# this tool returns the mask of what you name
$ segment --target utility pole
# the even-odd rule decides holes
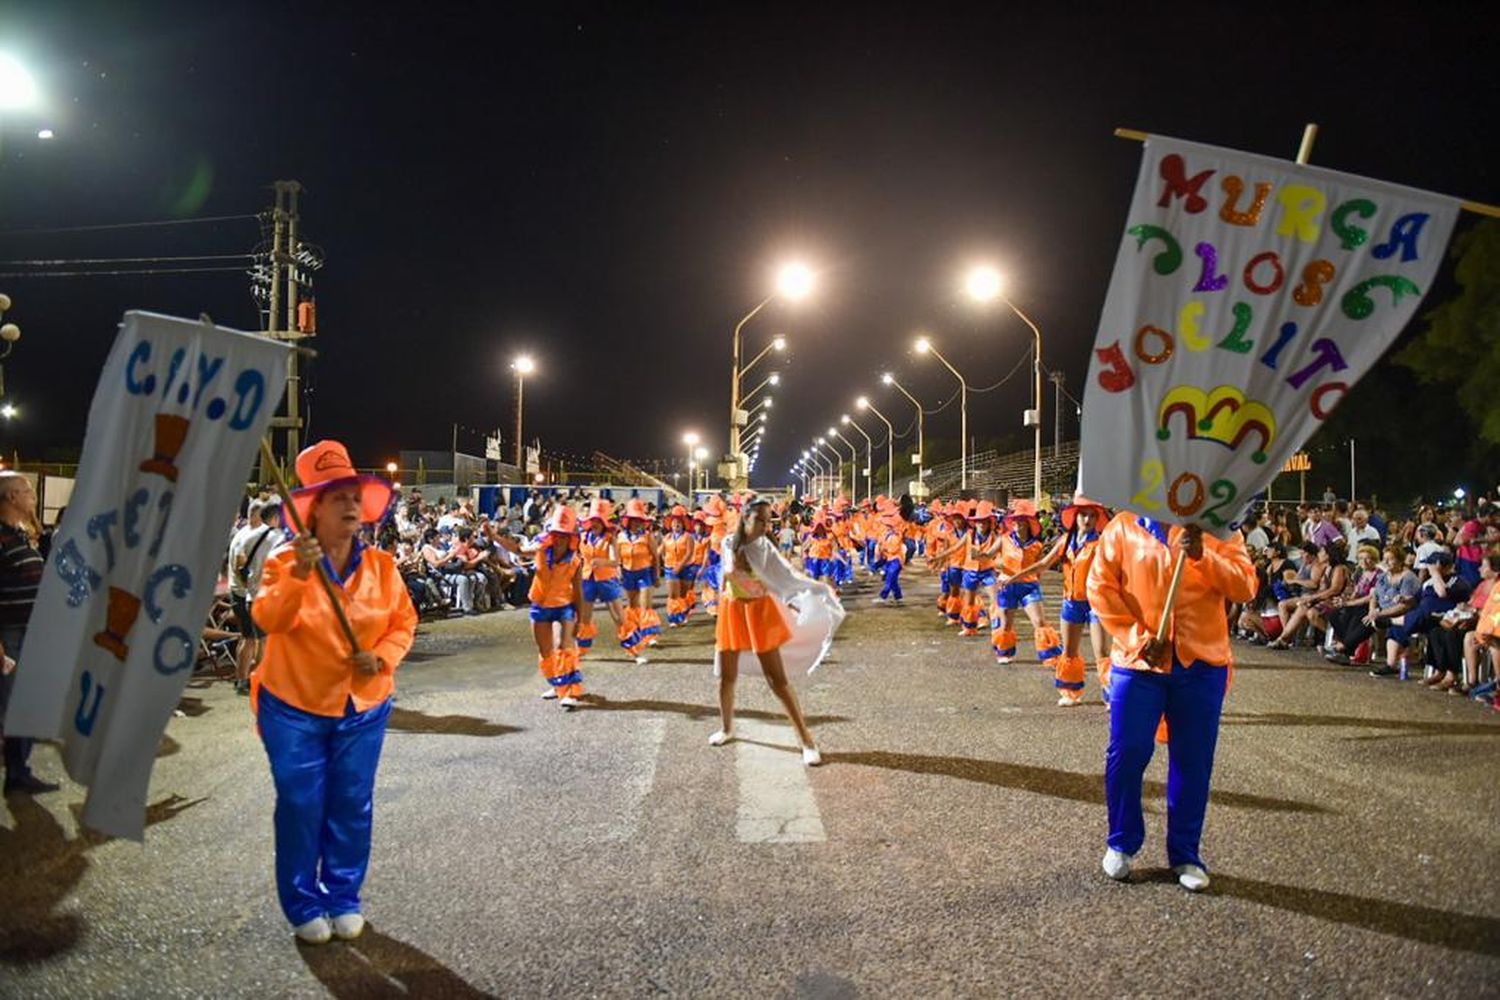
[[[1062,399],[1065,376],[1061,370],[1050,373],[1050,378],[1055,388],[1054,431],[1054,461],[1060,450],[1062,415]]]
[[[265,334],[272,339],[295,342],[304,336],[298,328],[299,289],[301,281],[297,266],[300,224],[297,199],[303,187],[296,181],[277,181],[273,184],[275,203],[272,213],[273,233],[268,288],[269,301],[266,316]],[[285,413],[272,418],[270,429],[273,440],[277,429],[286,432],[285,449],[279,458],[283,469],[289,469],[301,447],[302,416],[300,403],[301,383],[299,352],[292,351],[288,359],[287,380],[285,390]],[[270,479],[269,470],[262,467],[260,477],[262,483]]]

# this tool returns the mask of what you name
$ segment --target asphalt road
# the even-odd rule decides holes
[[[1164,865],[1164,748],[1149,772],[1148,837],[1133,884],[1113,884],[1099,870],[1105,830],[1102,777],[1107,717],[1091,678],[1086,707],[1057,709],[1049,675],[1033,661],[999,667],[981,640],[961,640],[939,623],[925,583],[905,609],[877,608],[857,594],[830,663],[797,682],[828,764],[809,772],[753,664],[741,673],[742,741],[714,750],[705,739],[717,726],[707,622],[669,633],[646,667],[602,651],[584,661],[590,705],[570,715],[537,697],[542,687],[523,614],[515,612],[427,625],[404,667],[376,796],[376,849],[364,899],[371,928],[357,943],[297,947],[276,908],[272,879],[271,784],[246,704],[223,683],[194,688],[169,730],[155,771],[146,844],[99,841],[76,826],[82,789],[9,802],[0,836],[0,995],[9,997],[594,996],[774,997],[943,996],[1500,996],[1500,716],[1473,703],[1288,654],[1245,648],[1226,712],[1205,839],[1214,885],[1200,897],[1179,890]],[[40,749],[38,771],[60,777],[56,751]]]

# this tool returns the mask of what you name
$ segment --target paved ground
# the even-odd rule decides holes
[[[585,661],[592,704],[569,716],[543,701],[524,618],[513,612],[428,626],[405,667],[377,791],[376,853],[365,905],[373,929],[354,945],[295,947],[273,901],[269,777],[244,704],[222,684],[189,691],[188,714],[172,723],[155,773],[147,844],[97,841],[76,828],[81,789],[10,803],[0,833],[0,995],[33,997],[280,996],[733,996],[737,997],[974,996],[1500,996],[1500,717],[1469,702],[1287,655],[1247,649],[1227,709],[1205,846],[1215,877],[1208,895],[1184,894],[1162,866],[1162,754],[1153,762],[1148,841],[1133,885],[1112,884],[1100,872],[1105,708],[1057,709],[1049,677],[1035,663],[997,667],[985,646],[944,630],[925,598],[901,610],[871,607],[859,596],[829,664],[798,682],[829,764],[806,772],[791,753],[794,742],[753,670],[741,680],[745,742],[714,750],[704,742],[716,724],[706,624],[668,633],[654,662],[641,668],[604,654]],[[40,771],[57,776],[56,753],[41,750]]]

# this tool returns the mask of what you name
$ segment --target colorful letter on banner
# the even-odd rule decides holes
[[[1221,537],[1416,314],[1437,270],[1459,209],[1456,200],[1322,169],[1154,136],[1148,141],[1094,346],[1084,401],[1080,487],[1091,498],[1169,522],[1197,523]]]
[[[66,768],[73,779],[90,786],[82,821],[99,832],[141,840],[149,778],[160,738],[193,669],[234,517],[252,461],[284,391],[288,348],[274,341],[193,321],[127,311],[92,400],[78,480],[52,548],[30,622],[6,719],[7,734],[63,739]]]

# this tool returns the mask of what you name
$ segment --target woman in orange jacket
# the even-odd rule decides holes
[[[1039,576],[1042,548],[1041,527],[1034,503],[1028,500],[1014,499],[1007,514],[1002,538],[1001,571],[997,579],[997,623],[991,635],[998,662],[1005,664],[1014,661],[1019,641],[1013,627],[1015,609],[1021,609],[1032,625],[1034,642],[1040,662],[1045,665],[1063,652],[1061,641],[1055,630],[1046,624]]]
[[[1223,700],[1232,663],[1225,602],[1247,603],[1257,591],[1257,575],[1238,531],[1222,541],[1204,534],[1198,526],[1171,526],[1123,510],[1112,519],[1101,534],[1087,580],[1088,600],[1112,640],[1110,736],[1106,757],[1105,786],[1110,831],[1102,866],[1111,879],[1126,880],[1145,835],[1141,801],[1142,777],[1153,754],[1157,728],[1164,715],[1168,726],[1167,855],[1181,885],[1192,892],[1208,887],[1208,877],[1199,851]],[[1163,623],[1166,596],[1178,554],[1185,557],[1173,614]]]
[[[645,663],[644,647],[655,645],[660,632],[660,619],[653,607],[653,591],[657,581],[658,543],[644,502],[637,497],[627,501],[621,517],[622,531],[615,537],[622,568],[622,580],[626,595],[626,623],[640,639],[635,654],[637,663]]]
[[[972,512],[963,563],[962,589],[963,593],[962,627],[961,636],[977,636],[981,626],[987,625],[988,611],[994,605],[996,580],[995,561],[1000,552],[1003,539],[997,528],[998,519],[994,506],[988,501],[979,501]]]
[[[962,590],[964,561],[967,551],[970,531],[967,508],[963,503],[956,501],[945,506],[937,503],[936,508],[942,513],[942,520],[934,530],[927,551],[927,561],[930,568],[939,574],[940,591],[939,609],[949,625],[961,625],[964,602]]]
[[[360,894],[371,852],[374,782],[394,690],[394,672],[411,647],[418,617],[393,556],[359,540],[360,527],[382,519],[393,492],[385,479],[357,474],[342,443],[322,440],[297,455],[296,470],[303,487],[291,495],[305,532],[268,556],[251,614],[266,637],[264,657],[252,676],[252,700],[276,791],[275,813],[276,879],[281,907],[299,940],[315,944],[357,937],[364,927]],[[352,650],[328,591],[311,578],[321,565],[359,646]]]
[[[900,575],[906,559],[906,524],[898,509],[889,509],[880,515],[880,534],[875,540],[875,560],[870,569],[883,573],[884,578],[882,590],[874,602],[883,604],[888,600],[896,606],[903,606],[903,594],[900,583]],[[872,537],[876,530],[871,529]]]
[[[690,604],[686,595],[692,588],[691,562],[695,546],[694,538],[688,530],[688,511],[681,505],[675,505],[665,519],[665,530],[660,541],[660,558],[667,587],[667,619],[669,627],[678,628],[686,622]]]
[[[579,543],[582,565],[581,599],[578,606],[579,617],[576,636],[581,657],[592,648],[598,631],[594,621],[594,606],[598,603],[605,603],[616,626],[617,639],[622,647],[634,657],[639,640],[633,628],[627,626],[619,559],[615,544],[616,526],[611,517],[612,507],[610,501],[601,498],[593,501],[587,517],[583,520]]]
[[[569,711],[579,706],[583,688],[575,630],[578,605],[582,603],[583,557],[580,552],[576,511],[561,503],[549,519],[536,554],[535,574],[529,589],[530,610],[529,615],[539,656],[539,669],[551,688],[542,697],[555,697],[562,708]]]
[[[831,587],[836,585],[835,551],[837,542],[824,513],[820,511],[812,521],[804,547],[804,566],[809,576],[818,581],[828,583]]]

